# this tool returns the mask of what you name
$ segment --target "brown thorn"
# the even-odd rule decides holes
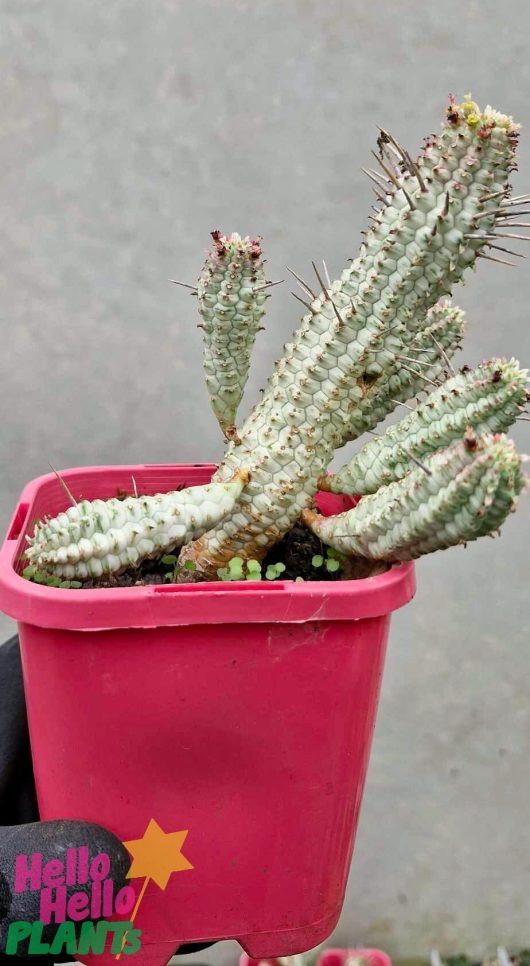
[[[373,187],[372,189],[378,199],[378,200],[382,202],[382,204],[386,206],[388,202],[387,201],[386,197],[384,196]]]
[[[386,186],[389,182],[389,178],[385,175],[380,173],[375,169],[365,169],[369,172],[377,179],[382,182],[382,186]]]
[[[440,354],[444,360],[449,369],[449,370],[453,377],[455,375],[455,371],[447,354],[442,344],[431,334],[431,339],[437,348]]]
[[[463,236],[465,239],[469,239],[473,240],[482,241],[486,243],[488,239],[492,239],[499,236],[493,232],[489,233],[483,232],[485,233],[470,233]]]
[[[411,210],[415,210],[415,206],[410,196],[404,187],[399,182],[393,173],[384,163],[373,150],[371,152],[380,166],[390,179],[396,188],[396,190],[401,190],[406,198]]]
[[[69,488],[66,483],[52,464],[49,461],[49,465],[52,471],[55,475],[68,496],[72,505],[78,508],[78,503],[72,494]]]
[[[421,379],[437,388],[438,388],[440,384],[431,379],[403,364],[402,368],[409,372],[415,376]]]
[[[319,283],[321,287],[322,293],[327,296],[327,288],[320,275],[316,265],[313,260],[311,263],[316,276]]]
[[[525,206],[530,203],[530,195],[522,198],[516,201],[512,199],[508,199],[504,202],[501,202],[500,207],[501,212],[503,211],[509,214],[511,208]]]
[[[281,280],[275,281],[270,281],[266,283],[262,286],[257,287],[252,291],[260,291],[264,289],[278,285],[283,283],[284,281],[282,278]]]
[[[194,293],[198,293],[198,289],[197,286],[191,285],[187,283],[173,279],[167,279],[171,282],[185,288],[190,290]]]
[[[490,242],[487,243],[489,248],[501,251],[523,259],[528,257],[522,253],[519,253],[504,247],[493,244]]]
[[[432,362],[428,362],[421,360],[416,359],[412,357],[406,355],[398,354],[396,356],[397,359],[408,361],[420,366],[431,369],[433,364]]]
[[[404,402],[402,402],[391,397],[389,397],[390,401],[394,403],[395,405],[404,407],[405,408],[414,413],[415,409],[415,408],[411,406]]]
[[[442,210],[442,215],[443,217],[447,216],[447,215],[449,211],[450,199],[449,193],[447,190],[445,193],[445,199],[444,206]]]
[[[292,295],[308,309],[311,313],[313,315],[315,314],[313,310],[311,305],[303,299],[296,293],[295,292],[291,292]]]
[[[287,266],[286,267],[289,272],[296,280],[305,292],[310,295],[313,299],[317,299],[317,296],[312,290],[307,283],[305,283],[301,277],[293,270]]]
[[[331,287],[331,281],[330,277],[326,263],[324,259],[322,259],[322,263],[328,286],[329,287]]]
[[[503,228],[509,227],[508,228],[512,227],[521,228],[530,228],[530,222],[528,223],[520,223],[514,222],[516,223],[508,222],[504,222],[499,226]]]
[[[389,165],[392,171],[399,177],[403,172],[403,162],[399,154],[390,143],[383,146],[380,145],[381,156]]]
[[[516,267],[514,263],[500,258],[496,258],[496,257],[483,254],[478,254],[476,257],[507,265],[512,267]]]
[[[340,324],[343,325],[344,321],[341,316],[335,303],[331,296],[328,296],[330,302],[333,308],[337,318]]]
[[[402,152],[398,151],[390,135],[385,131],[379,127],[381,133],[377,139],[377,144],[381,158],[386,159],[391,166],[393,170],[401,172],[400,166],[403,162]]]
[[[500,238],[507,238],[511,239],[520,240],[530,241],[530,235],[524,235],[512,233],[503,233],[495,232],[495,234],[489,237]]]
[[[498,197],[503,196],[507,199],[506,189],[502,189],[500,190],[486,195],[482,195],[480,198],[481,203],[491,200],[495,199]]]
[[[497,217],[497,213],[496,209],[493,209],[474,215],[472,220],[477,221],[481,219],[486,217],[490,217],[496,219]]]
[[[382,183],[382,176],[376,177],[374,173],[369,169],[361,167],[362,172],[366,174],[378,188],[386,188],[386,183]],[[385,182],[388,182],[388,179],[385,179]]]
[[[412,199],[406,190],[402,185],[400,190],[401,190],[405,196],[410,208],[412,211],[416,210],[416,207],[413,202]]]
[[[405,151],[406,157],[408,161],[411,173],[413,173],[419,182],[421,191],[425,194],[428,190],[421,174],[419,166],[412,158],[408,151]]]
[[[525,199],[530,199],[530,194],[526,193],[518,196],[512,196],[507,199],[507,203],[512,204],[520,203],[525,201]]]
[[[418,459],[405,447],[401,444],[401,448],[405,454],[429,476],[432,476],[432,472]]]
[[[505,212],[499,211],[496,217],[496,221],[502,221],[508,218],[523,216],[530,214],[530,209],[524,209],[522,210],[513,210]]]
[[[380,127],[379,129],[384,137],[386,137],[390,143],[395,149],[409,169],[410,173],[416,177],[420,185],[421,190],[425,193],[427,189],[417,164],[412,158],[407,150],[400,145],[396,138],[391,133]]]

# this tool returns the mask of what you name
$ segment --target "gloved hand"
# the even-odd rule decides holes
[[[26,958],[28,940],[20,942],[18,955],[4,955],[10,922],[37,922],[40,917],[40,891],[16,892],[14,887],[15,865],[18,856],[42,853],[42,867],[50,860],[64,858],[69,848],[88,847],[89,861],[102,852],[108,855],[111,863],[111,874],[117,890],[126,883],[125,875],[130,865],[130,857],[120,840],[108,830],[89,823],[73,821],[39,822],[31,759],[21,670],[18,638],[14,637],[0,647],[0,964],[15,964],[30,963],[49,966],[57,962],[71,962],[71,956],[53,957],[34,955]],[[44,942],[52,938],[56,928],[54,924],[42,933]],[[76,885],[67,887],[67,896],[83,890],[83,886]]]
[[[65,859],[68,849],[88,848],[88,862],[102,853],[108,856],[115,894],[127,883],[126,874],[130,865],[130,857],[122,843],[114,834],[98,825],[79,821],[39,822],[29,742],[18,638],[14,637],[0,647],[0,966],[32,966],[52,966],[56,963],[71,963],[71,956],[27,955],[28,939],[20,941],[16,955],[6,955],[5,951],[10,922],[34,923],[40,919],[40,890],[17,892],[14,887],[16,856],[30,856],[34,853],[42,853],[42,868],[50,860]],[[177,949],[178,953],[192,953],[213,944],[186,944]],[[42,939],[46,943],[54,937],[57,926],[53,923],[44,929]],[[76,892],[87,891],[90,887],[77,884],[67,887],[67,897]]]

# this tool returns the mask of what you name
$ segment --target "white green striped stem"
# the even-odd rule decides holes
[[[260,241],[242,237],[236,233],[226,236],[213,231],[213,250],[209,252],[198,282],[198,300],[203,332],[203,366],[212,408],[227,439],[234,435],[237,410],[243,394],[248,375],[252,349],[264,314],[267,291]]]
[[[321,540],[342,553],[388,562],[410,560],[431,552],[474,540],[497,530],[515,506],[524,481],[521,469],[521,459],[510,440],[503,436],[486,436],[479,438],[468,432],[465,439],[445,450],[435,453],[426,460],[424,469],[417,467],[401,480],[384,487],[374,494],[364,497],[354,509],[332,517],[319,516],[312,510],[304,510],[303,520]]]
[[[351,416],[341,444],[357,439],[364,433],[373,429],[395,410],[397,404],[404,403],[429,391],[436,380],[446,380],[447,368],[455,351],[461,347],[465,324],[463,311],[445,301],[434,305],[427,314],[425,327],[398,350],[393,367],[389,365],[383,376],[366,387]]]
[[[214,483],[156,495],[92,501],[83,500],[56,517],[37,524],[25,556],[37,571],[66,579],[102,578],[137,566],[145,560],[170,552],[218,523],[232,508],[250,476],[241,468],[228,483]]]
[[[527,400],[527,371],[520,369],[516,360],[493,359],[480,365],[476,369],[462,372],[449,379],[439,388],[434,390],[411,414],[387,429],[382,436],[369,440],[354,458],[333,476],[323,476],[319,482],[320,489],[338,493],[363,495],[376,492],[379,488],[404,477],[418,461],[423,461],[435,451],[444,448],[461,439],[467,427],[471,427],[476,434],[505,432],[520,414]]]

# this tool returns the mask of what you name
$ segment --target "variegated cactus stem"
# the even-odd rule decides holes
[[[212,407],[225,437],[237,442],[236,417],[248,376],[252,349],[264,314],[269,284],[265,276],[260,239],[242,238],[237,232],[227,236],[216,231],[212,233],[213,249],[209,252],[198,282],[198,300],[203,332],[203,367]]]
[[[379,194],[382,207],[376,215],[357,259],[330,286],[319,280],[320,295],[305,282],[308,310],[285,355],[278,363],[261,400],[240,431],[240,446],[230,446],[215,479],[228,479],[239,465],[249,465],[253,478],[234,511],[222,523],[180,553],[183,560],[193,560],[196,569],[211,579],[231,556],[260,557],[293,525],[301,510],[309,505],[336,447],[349,438],[369,383],[384,385],[388,373],[395,374],[398,359],[427,326],[428,311],[485,254],[489,240],[507,214],[503,204],[509,191],[509,175],[515,164],[517,128],[512,119],[489,108],[480,113],[466,100],[461,106],[451,102],[441,134],[428,140],[417,163],[404,151],[394,170],[386,162]]]
[[[79,502],[54,518],[36,524],[33,537],[27,538],[30,545],[25,555],[36,571],[65,579],[99,579],[135,567],[147,559],[169,552],[212,527],[234,508],[235,502],[249,479],[248,471],[240,469],[228,483],[214,483],[152,496],[129,497],[125,500],[114,499]]]
[[[369,440],[354,458],[333,476],[323,476],[319,482],[319,489],[338,493],[362,495],[376,492],[379,488],[404,477],[416,465],[437,450],[445,448],[462,438],[466,428],[470,427],[477,435],[506,432],[523,410],[528,398],[527,382],[528,374],[514,359],[508,361],[497,358],[483,363],[473,370],[464,369],[432,392],[412,413],[396,424],[388,428],[383,435]]]
[[[324,543],[347,555],[355,555],[373,560],[392,562],[410,560],[435,551],[471,541],[496,531],[514,508],[524,484],[521,462],[512,442],[501,435],[477,437],[469,430],[463,440],[428,457],[424,468],[416,467],[403,479],[382,488],[375,494],[364,497],[354,509],[332,517],[323,517],[310,510],[303,511],[303,520]]]
[[[426,324],[408,343],[397,348],[394,366],[387,366],[384,379],[379,378],[374,381],[364,379],[363,394],[352,413],[340,445],[357,439],[364,433],[372,430],[400,405],[405,406],[407,402],[429,392],[432,387],[446,380],[451,370],[451,359],[456,351],[461,348],[465,325],[465,316],[461,309],[444,300],[431,308],[427,313]]]

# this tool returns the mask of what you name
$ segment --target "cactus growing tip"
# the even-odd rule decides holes
[[[487,105],[482,112],[470,93],[465,95],[463,101],[459,104],[454,94],[449,94],[449,104],[447,110],[447,124],[456,127],[464,123],[473,130],[477,129],[481,137],[487,138],[494,128],[502,128],[509,134],[516,134],[520,128],[520,124],[515,123],[512,116],[503,114],[495,110],[491,105]]]

